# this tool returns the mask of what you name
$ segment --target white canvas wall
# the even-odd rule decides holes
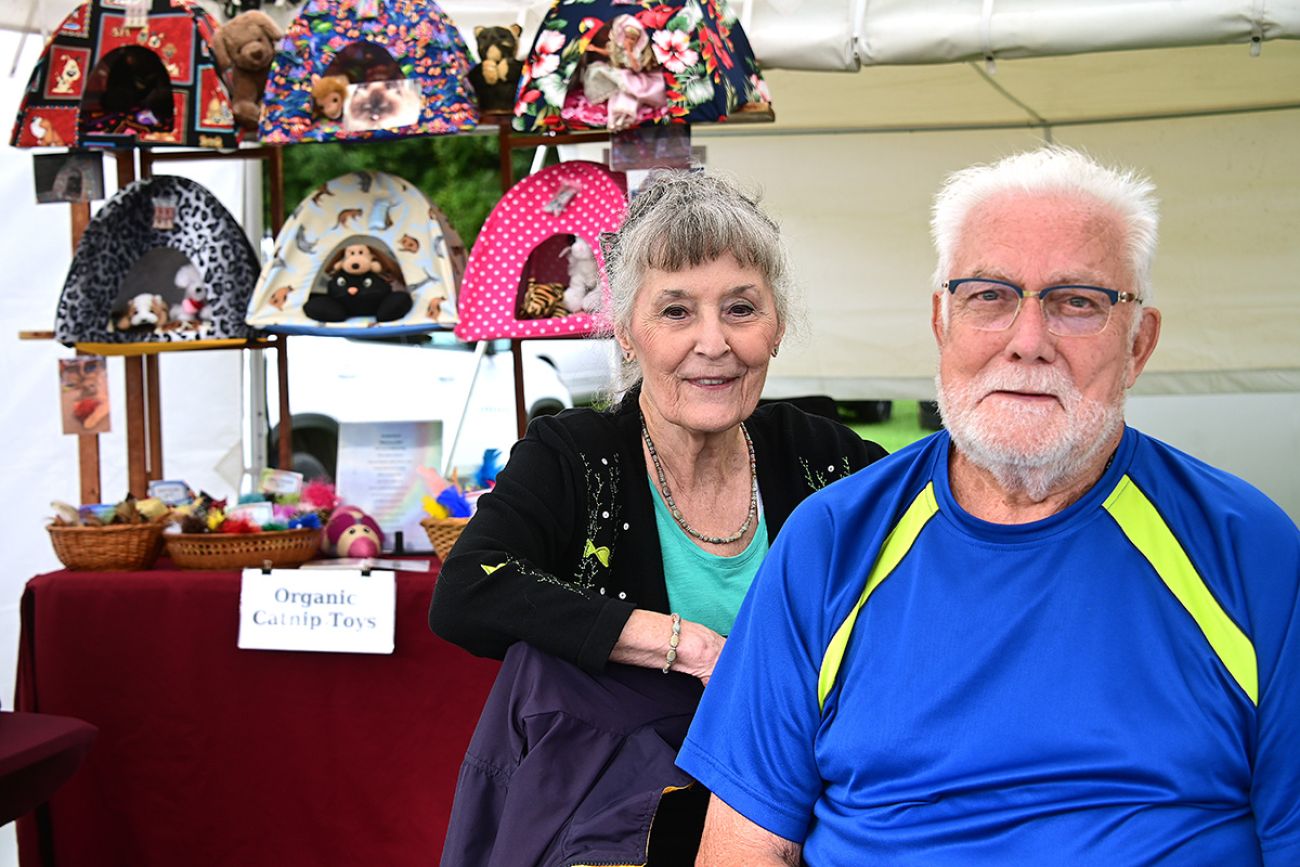
[[[35,574],[60,568],[44,530],[52,498],[76,503],[79,498],[76,439],[61,434],[58,400],[57,359],[72,357],[74,351],[51,341],[18,341],[19,330],[52,330],[56,306],[71,257],[69,206],[56,204],[36,205],[31,169],[32,153],[0,146],[0,202],[5,202],[4,232],[0,234],[0,259],[9,263],[11,278],[0,298],[0,366],[5,384],[0,404],[0,477],[6,518],[0,525],[0,550],[4,550],[6,567],[0,575],[0,706],[13,708],[20,600],[24,583]],[[239,352],[176,352],[161,358],[164,453],[166,474],[221,495],[238,492],[241,436],[241,360]],[[102,489],[106,501],[120,500],[126,489],[125,402],[122,359],[109,360],[113,433],[101,437]],[[242,207],[241,174],[230,169],[192,163],[159,170],[190,176],[214,191],[238,216]],[[6,125],[16,113],[22,87],[42,45],[29,39],[18,62],[19,77],[6,79],[0,89],[0,115]],[[19,41],[14,32],[0,31],[0,58],[11,59]],[[113,162],[108,159],[106,186],[115,190]]]

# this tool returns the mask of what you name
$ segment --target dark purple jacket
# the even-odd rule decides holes
[[[610,663],[603,674],[591,674],[520,642],[509,649],[462,764],[441,867],[569,867],[573,865],[645,865],[653,848],[655,864],[692,864],[708,794],[673,763],[703,690],[697,678]],[[684,790],[664,798],[665,790]],[[656,839],[650,843],[652,820]]]

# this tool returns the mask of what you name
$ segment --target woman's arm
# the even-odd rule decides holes
[[[610,656],[610,661],[642,667],[662,669],[666,662],[672,631],[672,616],[637,608],[629,617]],[[699,678],[707,686],[725,639],[713,630],[699,623],[682,620],[677,655],[670,669]]]
[[[802,846],[770,832],[754,823],[713,794],[710,801],[696,863],[697,867],[796,867],[801,863]]]
[[[584,554],[583,541],[590,539],[588,521],[592,493],[609,498],[615,486],[614,465],[583,458],[584,452],[565,426],[551,419],[538,419],[515,447],[492,492],[480,498],[478,510],[445,561],[436,583],[429,621],[434,633],[478,655],[501,658],[511,644],[521,640],[593,672],[603,668],[634,605],[600,593],[607,570],[596,549],[609,543],[598,538]]]

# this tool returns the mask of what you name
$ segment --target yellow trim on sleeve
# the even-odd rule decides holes
[[[1258,676],[1256,655],[1252,643],[1214,597],[1179,542],[1152,503],[1130,478],[1125,474],[1103,505],[1133,545],[1150,563],[1166,586],[1192,617],[1222,663],[1253,704],[1258,704]]]
[[[825,702],[834,684],[843,660],[857,617],[871,594],[897,566],[910,549],[926,523],[939,510],[933,488],[933,483],[929,483],[913,500],[886,539],[869,574],[859,599],[844,621],[835,632],[823,657],[818,678],[818,696],[819,710],[824,711]]]

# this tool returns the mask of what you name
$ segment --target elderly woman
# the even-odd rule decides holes
[[[462,768],[443,865],[598,863],[645,864],[651,819],[656,819],[649,858],[665,863],[688,863],[699,829],[690,807],[670,807],[664,793],[691,785],[671,762],[746,592],[770,542],[796,505],[815,490],[885,455],[883,450],[836,423],[779,403],[757,408],[769,364],[786,332],[789,277],[777,226],[748,198],[725,180],[702,174],[670,173],[658,176],[633,200],[623,226],[605,245],[614,335],[622,352],[618,402],[608,411],[576,410],[534,421],[442,568],[429,617],[432,630],[476,654],[506,659]]]

